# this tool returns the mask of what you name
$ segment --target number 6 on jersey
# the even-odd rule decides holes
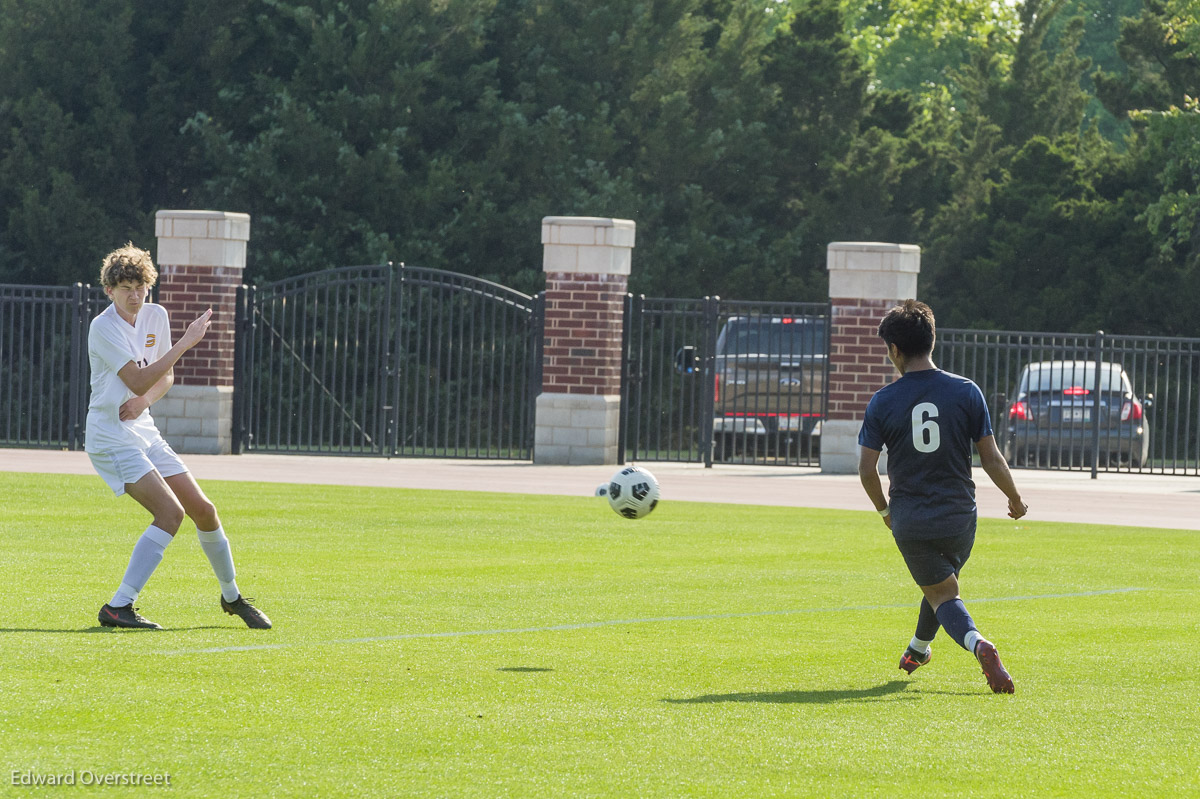
[[[939,413],[937,406],[927,401],[916,405],[912,411],[912,438],[914,447],[918,452],[929,453],[936,451],[940,445],[940,428],[935,420]]]

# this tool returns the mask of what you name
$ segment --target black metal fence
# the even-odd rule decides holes
[[[107,300],[101,288],[76,284],[68,287],[0,285],[0,446],[37,448],[82,449],[89,392],[89,371],[87,357],[87,337],[89,321],[105,307]]]
[[[526,459],[532,456],[534,402],[541,386],[543,301],[466,275],[386,264],[330,270],[242,291],[239,297],[233,433],[240,451]],[[826,412],[828,305],[760,302],[631,298],[627,300],[620,459],[818,465],[821,423]],[[1200,339],[942,329],[935,358],[939,366],[978,382],[991,408],[997,440],[1016,467],[1200,475]],[[108,304],[100,288],[78,284],[68,287],[0,285],[0,446],[82,449],[89,385],[86,345],[88,322]],[[768,346],[744,342],[781,335]]]
[[[438,270],[387,264],[333,269],[244,290],[240,299],[234,437],[243,451],[523,459],[532,458],[534,405],[541,381],[542,300],[476,278]]]
[[[725,301],[717,297],[689,300],[628,297],[626,305],[619,457],[621,461],[726,462],[789,465],[819,465],[820,426],[827,409],[828,304]]]
[[[939,329],[935,360],[940,368],[967,376],[979,385],[990,406],[997,441],[1013,465],[1064,470],[1121,471],[1200,475],[1200,339],[1088,334],[1059,334]]]

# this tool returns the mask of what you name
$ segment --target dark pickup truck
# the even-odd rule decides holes
[[[828,346],[826,320],[820,317],[738,316],[729,318],[719,333],[715,349],[713,438],[715,459],[726,460],[742,454],[777,456],[799,453],[816,454],[824,408],[823,400]]]

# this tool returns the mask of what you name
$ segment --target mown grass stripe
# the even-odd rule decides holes
[[[507,628],[467,631],[412,633],[318,641],[196,648],[166,651],[160,654],[169,656],[254,651],[265,651],[306,646],[337,646],[406,640],[427,639],[569,631],[638,624],[701,621],[809,614],[833,613],[911,608],[914,602],[899,604],[847,606],[834,608],[814,608],[734,613],[683,615],[574,623],[537,627]],[[1006,602],[1075,598],[1126,593],[1145,590],[1136,586],[1080,592],[988,598],[970,598],[969,603]]]

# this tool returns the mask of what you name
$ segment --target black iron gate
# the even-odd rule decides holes
[[[534,402],[541,385],[542,300],[454,272],[386,265],[334,269],[239,292],[233,436],[238,451],[529,459],[532,453]],[[817,465],[826,401],[828,305],[629,298],[627,302],[620,444],[622,459]],[[1039,468],[1113,470],[1200,475],[1200,339],[940,329],[936,363],[978,382],[990,404],[998,441],[1015,465]],[[87,324],[108,302],[100,288],[78,284],[70,287],[0,286],[0,447],[82,448],[88,394]]]
[[[1200,475],[1200,339],[1090,334],[1043,333],[939,329],[934,361],[943,369],[969,377],[979,385],[990,407],[997,442],[1013,466],[1065,470],[1116,471]]]
[[[239,327],[235,386],[234,437],[240,451],[352,455],[524,459],[532,458],[534,403],[541,384],[542,300],[474,277],[432,269],[386,264],[332,269],[263,286],[244,288],[239,297]]]
[[[68,287],[17,285],[0,285],[0,446],[79,450],[83,448],[85,423],[90,392],[87,347],[88,327],[92,318],[106,307],[107,299],[101,288],[78,283]]]
[[[655,299],[629,295],[626,305],[619,460],[703,462],[710,467],[714,461],[782,465],[818,465],[821,426],[826,414],[830,311],[828,303],[791,303],[724,301],[717,297],[694,300]]]

